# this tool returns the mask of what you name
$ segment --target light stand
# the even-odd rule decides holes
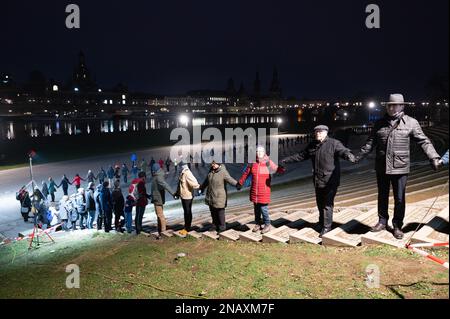
[[[36,247],[40,246],[39,238],[42,234],[38,226],[38,217],[36,208],[34,203],[35,199],[34,196],[36,196],[35,193],[35,183],[33,177],[32,160],[34,155],[36,154],[35,151],[30,151],[29,156],[30,175],[32,192],[33,199],[32,204],[32,210],[34,215],[33,218],[34,228],[33,226],[33,231],[30,237],[30,241],[28,249],[31,250],[32,247],[33,249],[33,243],[34,243]],[[46,232],[44,231],[45,234],[49,237],[52,242],[55,242],[53,238]]]

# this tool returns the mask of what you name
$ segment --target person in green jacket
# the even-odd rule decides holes
[[[179,199],[175,194],[175,193],[165,179],[165,174],[163,170],[157,162],[151,168],[152,177],[151,186],[151,194],[152,198],[151,202],[153,203],[156,214],[157,215],[158,229],[159,237],[162,232],[166,231],[166,220],[163,211],[163,207],[165,203],[165,191],[169,192],[175,199]]]
[[[211,168],[206,178],[199,189],[202,194],[206,188],[205,203],[209,206],[215,230],[219,233],[226,230],[225,215],[225,209],[227,205],[227,183],[235,186],[239,191],[241,187],[236,180],[231,177],[225,166],[225,165],[217,163],[214,160],[211,164]]]

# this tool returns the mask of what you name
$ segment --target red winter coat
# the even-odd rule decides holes
[[[262,161],[257,160],[255,163],[249,164],[239,181],[239,185],[244,185],[245,181],[250,174],[252,176],[252,180],[250,192],[250,201],[256,204],[270,204],[271,188],[271,177],[270,173],[283,173],[284,170],[271,161],[267,155]]]
[[[80,186],[81,184],[81,182],[82,178],[78,176],[75,176],[72,182],[72,184],[76,186]]]
[[[141,207],[145,207],[148,203],[148,197],[146,187],[146,185],[143,179],[141,178],[137,178],[132,181],[132,184],[137,184],[137,188],[139,195],[139,197],[137,201],[136,206]]]

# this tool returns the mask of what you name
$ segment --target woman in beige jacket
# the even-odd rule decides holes
[[[181,198],[184,215],[185,225],[184,229],[179,232],[180,234],[185,236],[190,230],[192,221],[192,210],[193,194],[194,190],[199,189],[200,185],[195,177],[189,168],[187,163],[180,162],[181,171],[179,179],[177,191],[176,195]]]

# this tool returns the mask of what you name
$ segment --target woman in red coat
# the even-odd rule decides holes
[[[270,202],[271,188],[271,173],[277,172],[281,174],[285,172],[285,169],[281,166],[276,165],[266,154],[264,147],[259,146],[256,153],[257,157],[255,163],[249,164],[239,181],[239,185],[243,185],[250,175],[252,179],[250,193],[250,201],[254,203],[255,220],[256,224],[253,230],[255,232],[262,230],[261,233],[266,233],[271,230],[271,224],[268,206]],[[261,228],[261,215],[262,215],[264,226]]]

